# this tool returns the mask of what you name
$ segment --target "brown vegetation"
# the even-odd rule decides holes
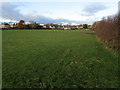
[[[119,38],[120,34],[120,13],[119,15],[111,16],[107,17],[107,19],[103,19],[100,21],[94,23],[93,25],[93,29],[95,30],[97,37],[99,40],[108,44],[109,48],[113,48],[114,49],[119,50],[120,44],[120,36]]]

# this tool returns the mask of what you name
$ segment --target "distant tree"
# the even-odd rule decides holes
[[[30,21],[29,28],[32,29],[40,29],[41,28],[40,24],[36,23],[37,22]]]
[[[88,24],[83,24],[83,28],[88,28]]]
[[[17,22],[17,28],[21,29],[25,29],[25,21],[24,20],[20,20],[18,24]]]
[[[25,21],[24,20],[20,20],[20,22],[19,23],[23,25],[25,24]]]
[[[10,24],[3,22],[5,23],[1,23],[4,25],[8,25]]]

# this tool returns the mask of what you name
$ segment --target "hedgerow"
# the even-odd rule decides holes
[[[93,25],[93,29],[95,30],[98,40],[99,40],[109,45],[108,46],[108,47],[116,50],[119,50],[120,44],[120,36],[119,38],[120,34],[120,14],[118,14],[116,15],[107,17],[106,19],[104,18],[100,21],[94,23]]]

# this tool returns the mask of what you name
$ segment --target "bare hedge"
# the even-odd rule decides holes
[[[93,29],[95,30],[97,37],[99,40],[108,44],[109,48],[113,48],[114,49],[119,50],[120,44],[120,14],[118,14],[116,15],[107,17],[107,19],[103,19],[100,21],[94,23],[93,25]]]

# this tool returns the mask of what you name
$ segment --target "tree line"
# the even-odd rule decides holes
[[[63,29],[68,28],[69,29],[70,28],[72,30],[77,30],[79,27],[79,29],[84,28],[85,29],[89,28],[90,30],[91,25],[85,24],[81,25],[83,24],[79,25],[68,25],[70,24],[65,25],[59,24],[61,25],[57,24],[46,24],[42,25],[33,21],[30,21],[30,22],[26,24],[24,20],[20,20],[19,23],[10,24],[8,23],[3,23],[1,24],[6,26],[6,28],[3,27],[3,29]]]
[[[39,24],[35,22],[31,21],[30,24],[25,24],[25,21],[24,20],[20,20],[19,23],[13,24],[13,28],[18,29],[39,29],[43,27]]]

